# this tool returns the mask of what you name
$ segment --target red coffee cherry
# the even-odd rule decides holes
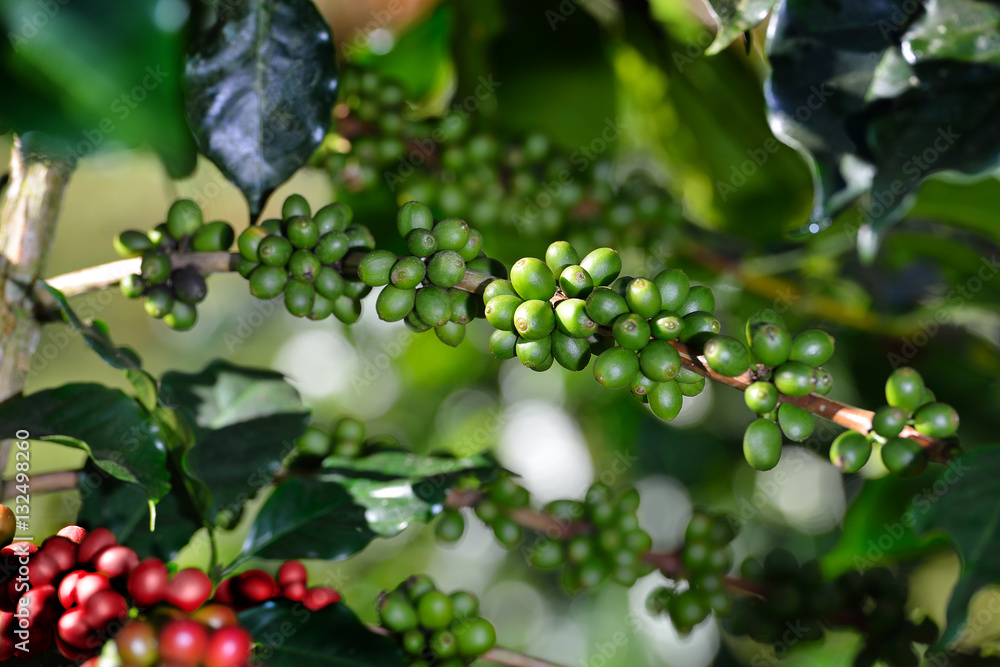
[[[230,578],[222,581],[216,588],[212,599],[216,602],[227,605],[233,606],[232,584],[233,580]]]
[[[158,658],[158,640],[154,628],[146,622],[133,620],[124,626],[122,630],[115,639],[119,655],[123,661],[144,667],[149,667],[155,664]]]
[[[14,658],[23,660],[35,657],[48,650],[52,643],[54,634],[51,626],[32,628],[29,632],[27,638],[27,644],[28,650],[18,649],[17,644],[24,641],[24,637],[18,637],[15,643],[13,653]]]
[[[186,664],[195,665],[202,661],[208,642],[208,633],[204,625],[190,619],[176,619],[169,622],[164,626],[159,635],[159,653],[162,661],[175,661]]]
[[[34,587],[52,584],[62,572],[55,556],[44,551],[40,551],[35,556],[30,559],[28,566],[30,584]]]
[[[301,562],[294,560],[289,560],[282,564],[279,569],[277,579],[283,591],[287,585],[295,583],[307,584],[308,577],[306,568]]]
[[[238,620],[235,612],[230,606],[223,604],[208,604],[199,609],[191,615],[191,618],[215,630],[225,627],[238,625]]]
[[[245,664],[249,660],[253,643],[251,636],[247,631],[239,627],[234,626],[220,629],[213,633],[209,641],[204,660],[205,667],[238,667]]]
[[[26,622],[28,628],[50,627],[55,620],[61,610],[57,592],[54,586],[49,584],[33,588],[24,593],[17,606],[27,608]]]
[[[57,533],[58,536],[62,536],[78,545],[83,541],[87,534],[86,530],[79,526],[70,525],[60,529]]]
[[[78,603],[76,595],[76,588],[79,578],[88,574],[85,570],[74,570],[65,576],[59,584],[58,593],[58,599],[64,608],[69,609]]]
[[[96,570],[113,579],[125,576],[138,565],[139,560],[135,551],[127,547],[121,546],[112,546],[101,551],[93,561]]]
[[[92,629],[88,623],[85,611],[82,607],[77,607],[64,612],[57,622],[57,633],[59,638],[68,645],[80,649],[89,649],[92,642]]]
[[[59,653],[69,660],[79,663],[83,662],[99,653],[99,646],[92,648],[80,647],[74,646],[65,641],[59,634],[55,634],[54,640]],[[99,641],[90,634],[85,640],[88,644],[99,645]]]
[[[199,570],[192,568],[188,568],[177,572],[168,584],[164,598],[169,603],[188,613],[195,611],[208,599],[212,591],[211,581],[207,575]]]
[[[129,605],[121,595],[112,590],[104,590],[95,593],[89,597],[83,607],[88,625],[97,631],[103,631],[114,621],[123,622],[128,617]]]
[[[282,595],[289,600],[300,601],[305,597],[307,590],[306,584],[304,583],[295,582],[282,586]]]
[[[13,632],[16,621],[12,612],[4,611],[0,613],[0,663],[13,658],[15,639]]]
[[[235,609],[241,609],[255,606],[280,594],[278,586],[274,579],[267,573],[261,570],[248,570],[233,578],[232,591]]]
[[[0,556],[7,558],[19,558],[24,556],[31,557],[38,551],[39,547],[32,542],[19,541],[3,547],[0,551]]]
[[[329,605],[340,601],[341,598],[339,592],[331,588],[323,587],[315,587],[307,590],[302,601],[307,608],[313,611],[317,611]]]
[[[77,563],[78,551],[78,545],[65,537],[56,535],[46,539],[41,546],[41,551],[54,561],[61,571],[67,571],[75,568]]]
[[[77,555],[78,561],[82,564],[93,564],[94,559],[105,549],[117,545],[117,540],[112,532],[104,528],[97,528],[89,533],[80,544]]]
[[[128,592],[136,606],[140,608],[148,608],[163,600],[167,592],[169,576],[167,568],[161,560],[154,558],[149,558],[138,564],[130,573],[127,585]]]
[[[75,588],[75,596],[76,604],[82,607],[88,600],[92,596],[99,592],[111,589],[111,583],[109,579],[102,574],[96,573],[87,573],[78,577]]]

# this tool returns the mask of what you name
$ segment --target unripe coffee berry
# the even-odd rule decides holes
[[[831,462],[844,473],[854,473],[860,470],[867,462],[870,457],[872,449],[871,444],[865,436],[855,431],[846,431],[838,436],[831,445],[830,454]]]
[[[449,288],[455,286],[463,279],[466,269],[465,262],[457,252],[450,250],[440,250],[432,256],[427,265],[427,278],[437,286]]]
[[[604,247],[596,249],[585,256],[579,263],[591,277],[596,286],[608,286],[617,278],[621,271],[622,267],[621,257],[616,250]]]
[[[637,355],[633,351],[616,347],[599,354],[594,366],[594,375],[598,383],[612,389],[628,387],[633,377],[639,370],[639,363]]]
[[[782,440],[781,431],[776,423],[760,417],[748,426],[744,435],[743,444],[744,455],[748,463],[757,470],[765,471],[774,468],[780,459]]]
[[[653,280],[659,292],[661,300],[661,310],[676,311],[684,304],[690,290],[690,282],[685,272],[679,269],[665,269],[656,275]]]
[[[555,294],[556,288],[555,279],[551,271],[546,264],[538,259],[529,257],[518,260],[511,269],[510,276],[510,281],[520,297],[526,300],[532,299],[548,301]]]

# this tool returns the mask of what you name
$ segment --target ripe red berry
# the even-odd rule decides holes
[[[123,622],[128,617],[129,605],[121,595],[112,590],[103,590],[95,593],[89,597],[83,607],[88,625],[98,631],[103,631],[113,622]]]
[[[109,579],[102,574],[96,573],[87,573],[78,577],[75,588],[75,600],[77,605],[81,606],[85,605],[88,599],[99,592],[111,589],[111,583]]]
[[[104,528],[97,528],[89,533],[80,544],[77,555],[78,561],[82,564],[93,564],[94,559],[105,549],[117,545],[117,540],[112,532]]]
[[[152,606],[164,599],[168,588],[169,575],[167,568],[161,560],[154,558],[149,558],[138,564],[130,573],[127,585],[128,592],[136,606],[140,608],[147,608]]]
[[[212,599],[217,602],[231,606],[233,605],[232,584],[233,578],[222,580],[216,588]]]
[[[139,560],[135,551],[127,547],[121,546],[112,546],[101,551],[93,561],[96,570],[106,575],[112,579],[125,576],[138,565]]]
[[[57,536],[62,536],[79,545],[87,535],[87,531],[79,526],[71,525],[63,528],[57,532]]]
[[[168,584],[164,598],[169,603],[188,613],[193,612],[208,599],[212,591],[211,581],[206,574],[194,568],[187,568],[176,573]]]
[[[59,634],[55,634],[54,640],[59,653],[69,660],[79,663],[85,661],[99,653],[99,640],[89,634],[85,641],[89,644],[97,645],[95,648],[80,647],[74,646],[65,641]]]
[[[44,541],[41,547],[41,551],[56,564],[60,572],[68,571],[75,568],[77,563],[78,551],[78,545],[65,537],[56,535],[48,538]]]
[[[81,607],[77,607],[64,612],[57,622],[57,632],[62,641],[75,648],[84,649],[91,648],[92,638],[92,629],[87,622],[85,610]]]
[[[205,667],[238,667],[245,664],[249,659],[253,643],[250,634],[240,627],[225,627],[213,633],[209,641],[204,660]]]
[[[287,585],[295,583],[307,584],[308,575],[305,567],[301,562],[294,560],[289,560],[282,564],[279,569],[277,579],[283,591]]]
[[[284,585],[282,587],[282,595],[289,600],[300,601],[305,597],[307,590],[306,584],[297,582]]]
[[[119,655],[124,662],[144,667],[148,667],[157,663],[158,653],[158,641],[154,628],[146,622],[134,620],[125,625],[115,639]]]
[[[280,591],[276,582],[269,574],[261,570],[248,570],[235,577],[232,584],[233,606],[238,609],[252,607],[279,595]]]
[[[65,576],[59,584],[58,593],[58,598],[63,607],[68,609],[77,604],[76,587],[80,578],[88,573],[83,570],[74,570]]]
[[[28,633],[26,645],[28,650],[18,648],[17,644],[25,641],[25,637],[18,637],[14,646],[13,655],[14,658],[24,660],[32,658],[48,650],[52,643],[54,634],[51,626],[32,628]]]
[[[24,593],[17,605],[27,609],[26,618],[27,628],[33,628],[50,627],[61,610],[57,592],[54,586],[48,584],[32,588]]]
[[[334,603],[339,602],[341,598],[339,592],[331,588],[323,587],[315,587],[307,590],[302,601],[305,606],[312,611],[316,611]]]
[[[208,633],[206,627],[194,620],[181,618],[170,621],[162,629],[159,636],[159,650],[161,661],[175,661],[191,665],[195,665],[202,661],[208,641]]]
[[[230,606],[223,604],[208,604],[199,609],[191,615],[192,620],[196,620],[214,630],[217,630],[223,627],[234,626],[238,625],[238,620],[235,612]]]
[[[52,584],[62,572],[55,557],[44,551],[40,551],[34,556],[30,560],[28,565],[29,579],[30,584],[34,587]]]

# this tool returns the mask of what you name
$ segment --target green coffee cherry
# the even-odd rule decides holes
[[[310,218],[306,217],[293,217],[288,221],[285,231],[286,236],[293,246],[300,249],[312,250],[318,242],[320,234],[318,225]]]
[[[179,241],[185,237],[194,234],[202,224],[203,219],[201,210],[197,203],[189,199],[177,199],[170,207],[167,217],[167,226],[170,236]]]
[[[510,270],[510,281],[520,297],[526,300],[531,299],[543,300],[547,301],[554,296],[556,288],[553,274],[546,264],[540,260],[528,257],[518,260]]]
[[[759,418],[748,426],[744,435],[743,444],[744,455],[748,463],[757,470],[764,471],[773,469],[777,464],[780,458],[782,442],[781,432],[777,424],[766,419]]]
[[[773,411],[778,406],[779,393],[775,385],[769,382],[759,381],[751,384],[745,391],[744,396],[747,407],[759,414],[764,414]]]
[[[428,646],[435,657],[439,660],[450,658],[458,654],[457,641],[454,634],[445,630],[443,630],[433,633],[428,643]],[[459,664],[465,665],[460,660]]]
[[[413,229],[418,229],[432,230],[434,224],[434,217],[430,210],[425,204],[415,201],[404,203],[399,209],[397,215],[397,226],[400,236],[407,237]]]
[[[194,233],[191,239],[191,246],[194,251],[203,252],[209,252],[228,251],[235,239],[235,232],[230,224],[224,221],[212,221],[198,228]]]
[[[359,248],[371,250],[376,247],[375,240],[371,232],[366,226],[358,224],[351,224],[343,231],[348,240],[348,248]]]
[[[776,368],[773,377],[773,382],[780,392],[789,396],[805,396],[813,390],[816,379],[815,369],[801,362],[793,361],[788,361]]]
[[[314,297],[313,307],[307,316],[310,320],[322,320],[330,316],[333,312],[333,300],[322,295],[317,292]],[[314,283],[314,291],[316,287]]]
[[[294,217],[301,216],[309,217],[311,214],[311,209],[309,204],[303,196],[298,194],[292,194],[287,197],[282,206],[282,218],[286,220]]]
[[[748,318],[745,327],[746,341],[752,346],[753,335],[757,329],[764,325],[771,324],[775,325],[787,332],[788,329],[780,315],[772,309],[768,308],[764,308],[757,311]]]
[[[426,268],[423,262],[417,257],[408,256],[400,258],[392,267],[390,274],[390,282],[396,287],[402,289],[413,289],[420,285],[426,273]]]
[[[811,435],[815,427],[815,420],[811,413],[797,406],[783,402],[778,408],[778,423],[783,433],[788,439],[799,442],[803,441]]]
[[[661,419],[669,421],[677,416],[682,406],[683,395],[680,384],[674,380],[669,380],[657,384],[648,395],[648,402],[653,413]]]
[[[463,249],[469,238],[469,226],[464,220],[457,218],[447,218],[434,225],[432,232],[438,243],[438,247],[442,250],[449,250],[457,252]]]
[[[708,340],[704,347],[704,353],[709,365],[715,372],[727,377],[735,377],[745,372],[749,366],[750,360],[749,354],[745,346],[738,340],[729,336],[715,335]]]
[[[309,283],[313,282],[320,271],[323,267],[320,261],[316,255],[310,251],[301,249],[293,252],[287,267],[290,276],[294,279]]]
[[[453,287],[459,283],[465,275],[466,269],[465,262],[457,252],[450,250],[438,250],[431,258],[427,266],[427,278],[433,283],[441,287]]]
[[[425,323],[417,316],[415,312],[411,311],[404,319],[404,322],[407,327],[413,331],[419,333],[427,331],[435,327],[433,327]]]
[[[402,645],[405,652],[412,655],[421,655],[424,651],[426,642],[425,641],[424,633],[418,629],[413,629],[403,633],[401,640]]]
[[[163,316],[164,323],[174,330],[183,331],[190,330],[196,324],[197,318],[197,311],[195,306],[186,303],[175,301],[170,312]]]
[[[280,219],[267,219],[259,224],[260,228],[265,230],[270,235],[283,237],[285,236],[284,229],[284,221]]]
[[[456,323],[465,324],[473,320],[476,317],[477,303],[476,295],[459,289],[453,289],[448,291],[452,302],[452,310],[451,321]]]
[[[825,368],[816,368],[816,374],[817,380],[814,392],[821,395],[828,395],[832,389],[833,385],[833,377]]]
[[[443,325],[435,328],[435,332],[440,341],[452,347],[457,347],[464,339],[466,331],[465,325],[454,321],[449,321]]]
[[[498,260],[487,257],[480,253],[480,255],[471,261],[467,261],[467,268],[468,270],[486,274],[495,278],[507,279],[507,271],[505,266]]]
[[[306,428],[302,434],[296,441],[296,450],[303,455],[317,457],[325,457],[329,455],[332,446],[329,434],[319,428],[310,426]]]
[[[844,473],[854,473],[859,471],[867,462],[870,457],[872,449],[871,444],[865,436],[855,431],[847,431],[838,435],[831,445],[830,456],[831,462]]]
[[[699,311],[709,313],[714,312],[716,305],[715,297],[711,289],[703,286],[694,286],[691,287],[685,300],[676,310],[682,316]]]
[[[345,295],[353,299],[361,299],[368,295],[372,291],[372,287],[359,280],[344,280],[344,295]]]
[[[275,297],[282,293],[288,280],[288,274],[283,268],[260,265],[252,272],[249,278],[249,285],[251,294],[257,298],[262,299],[270,299]]]
[[[415,256],[421,258],[431,257],[439,248],[437,239],[431,231],[427,229],[418,228],[413,230],[406,236],[407,246],[410,253]]]
[[[284,299],[287,310],[293,315],[297,317],[304,317],[311,312],[315,295],[315,291],[311,284],[297,280],[292,279],[287,282],[284,292]]]
[[[550,337],[546,336],[540,340],[531,340],[519,339],[516,344],[516,353],[519,360],[522,364],[531,369],[537,369],[543,366],[548,362],[552,355],[552,342]]]
[[[568,297],[586,299],[594,289],[594,282],[590,275],[580,265],[570,265],[565,267],[559,275],[559,286]]]
[[[661,310],[661,300],[660,293],[653,281],[643,278],[636,278],[628,283],[624,297],[631,311],[646,319],[653,317]]]
[[[174,299],[170,290],[165,287],[159,285],[155,285],[147,290],[144,301],[144,308],[149,316],[157,319],[161,319],[171,312],[174,305]]]
[[[624,298],[607,287],[596,287],[586,300],[586,311],[591,320],[600,325],[609,326],[620,316],[629,312],[628,306]]]
[[[596,286],[608,286],[617,278],[621,271],[622,267],[621,257],[616,250],[604,247],[596,249],[585,256],[579,263],[581,267],[587,271]]]
[[[381,603],[378,611],[381,623],[387,628],[395,632],[402,633],[416,628],[420,622],[417,612],[402,593],[397,591],[390,594]]]
[[[141,296],[145,288],[145,282],[141,276],[137,274],[132,274],[122,278],[119,286],[122,294],[128,298],[137,298]]]
[[[565,241],[556,241],[547,248],[545,255],[545,262],[554,275],[558,276],[568,267],[575,265],[579,265],[580,258],[578,252],[574,249],[572,245]]]
[[[875,411],[872,420],[873,431],[884,438],[890,438],[898,436],[901,432],[906,424],[907,418],[906,413],[900,408],[892,406],[884,406]]]
[[[881,448],[881,457],[884,465],[892,473],[901,477],[913,477],[919,475],[926,469],[928,462],[928,456],[926,450],[917,442],[911,439],[894,437],[889,439]]]
[[[451,313],[451,299],[446,290],[440,287],[428,286],[416,291],[414,308],[417,315],[424,323],[436,327],[442,326],[450,321]],[[512,321],[513,311],[511,311],[511,329],[513,329]]]
[[[258,262],[248,260],[240,254],[237,261],[237,271],[243,278],[248,279],[250,274],[256,267],[260,265]]]
[[[579,587],[585,590],[594,589],[601,585],[610,575],[610,570],[606,562],[602,558],[592,557],[582,562],[576,574]]]
[[[628,284],[634,279],[633,276],[621,275],[613,281],[608,287],[624,298],[627,292]]]
[[[174,249],[178,246],[177,242],[169,233],[166,222],[156,225],[147,235],[153,247],[158,247]]]
[[[403,319],[413,310],[416,294],[414,289],[404,289],[388,285],[382,289],[377,298],[375,308],[380,319],[389,322],[395,322]]]
[[[571,298],[560,301],[555,308],[555,324],[559,331],[569,336],[577,338],[586,338],[596,333],[598,329],[597,323],[590,319],[586,311],[586,302],[577,298]]]
[[[678,372],[675,378],[677,381],[683,384],[695,384],[705,379],[702,375],[690,369],[682,367]]]
[[[351,209],[343,204],[338,202],[334,202],[323,207],[317,211],[313,218],[319,230],[321,239],[324,235],[336,231],[341,232],[345,230],[352,220],[353,213]]]
[[[797,334],[792,341],[790,360],[799,361],[817,367],[823,365],[833,356],[835,345],[834,338],[825,331],[818,329],[810,329]]]
[[[464,534],[465,528],[465,519],[460,511],[452,509],[445,509],[435,524],[435,535],[441,541],[449,544],[458,542]]]
[[[684,323],[683,318],[672,311],[663,310],[656,314],[650,321],[651,333],[653,337],[662,340],[674,340],[680,337],[684,327]]]
[[[486,319],[494,328],[509,331],[515,331],[514,319],[516,310],[523,302],[519,297],[507,295],[500,295],[493,298],[486,304],[485,313]]]
[[[672,597],[668,603],[668,609],[671,620],[678,632],[683,635],[689,633],[691,629],[706,619],[711,610],[700,592],[694,589],[688,589]]]
[[[675,347],[666,341],[650,341],[641,351],[639,356],[640,368],[645,375],[655,382],[664,382],[676,377],[681,368],[681,358]]]
[[[238,238],[237,244],[241,255],[248,260],[255,262],[259,261],[258,249],[261,242],[268,236],[268,232],[260,227],[256,226],[251,226],[242,232]]]
[[[386,250],[374,250],[363,257],[357,269],[359,279],[371,287],[386,285],[390,282],[390,276],[393,267],[397,261],[397,257],[393,252]]]
[[[318,258],[325,264],[332,264],[342,259],[346,254],[348,250],[348,238],[343,232],[335,230],[327,233],[320,237],[314,251]]]
[[[792,340],[788,330],[779,325],[767,323],[754,328],[750,339],[751,351],[759,361],[767,366],[776,367],[788,361],[792,347]]]
[[[645,319],[634,313],[626,313],[616,318],[613,327],[613,334],[616,342],[624,348],[631,350],[640,350],[648,344],[650,337],[650,328]]]
[[[571,371],[581,371],[589,364],[592,354],[589,343],[583,339],[567,336],[557,331],[551,335],[552,347],[552,356],[561,366]]]
[[[170,275],[171,263],[169,256],[165,253],[157,251],[149,251],[144,254],[141,261],[141,267],[140,272],[143,279],[148,285],[153,285],[166,281]]]
[[[641,371],[633,377],[629,387],[630,392],[637,401],[644,404],[648,403],[648,394],[658,383],[648,378]]]
[[[142,255],[146,251],[151,249],[153,245],[148,236],[141,232],[134,230],[126,230],[116,235],[113,239],[113,246],[117,254],[125,258],[137,257]]]
[[[892,406],[901,408],[908,414],[912,413],[921,405],[923,393],[925,388],[923,380],[920,375],[914,368],[904,367],[893,372],[887,380],[885,391],[888,403]]]
[[[479,255],[484,244],[484,240],[480,231],[470,227],[468,239],[465,245],[458,251],[463,260],[468,263],[476,259]]]
[[[279,236],[269,235],[261,241],[258,247],[258,259],[262,264],[272,267],[284,267],[290,259],[294,249],[290,242],[286,239]]]
[[[937,401],[936,400],[934,393],[929,389],[925,387],[921,400],[921,406]]]
[[[360,301],[346,294],[344,294],[333,300],[333,315],[342,322],[346,324],[352,324],[358,321],[361,315],[362,307]]]
[[[339,272],[331,267],[326,266],[322,266],[317,274],[313,282],[315,290],[321,295],[327,299],[333,300],[339,297],[343,294],[345,287],[345,282]]]
[[[461,590],[452,592],[450,596],[452,601],[453,610],[453,614],[456,619],[462,619],[471,618],[477,615],[479,611],[479,600],[473,593]]]
[[[694,311],[683,316],[683,328],[679,337],[680,341],[685,343],[692,342],[696,344],[703,339],[707,340],[711,334],[718,334],[721,330],[721,325],[718,319],[710,313],[705,311]]]
[[[490,282],[485,288],[483,294],[483,304],[488,304],[491,299],[497,296],[504,295],[513,296],[517,297],[517,293],[510,282],[504,279],[497,279]]]
[[[486,620],[480,617],[471,618],[462,625],[462,632],[456,634],[459,654],[466,658],[475,658],[487,652],[494,647],[496,640],[495,628]]]
[[[500,544],[508,549],[513,549],[521,540],[523,536],[523,530],[517,523],[505,516],[501,515],[496,518],[492,525],[494,535]]]
[[[690,290],[690,282],[685,272],[679,269],[665,269],[654,277],[653,281],[659,291],[661,299],[661,309],[668,311],[676,311],[683,305],[687,298]]]
[[[633,377],[639,370],[638,356],[630,350],[616,347],[601,353],[595,362],[594,371],[595,378],[600,385],[613,389],[628,387]]]
[[[203,277],[195,270],[189,267],[187,267],[174,271],[171,275],[171,282],[177,300],[187,304],[194,305],[202,302],[207,297],[207,286]]]
[[[546,570],[558,568],[565,563],[565,554],[561,543],[555,540],[543,539],[534,545],[528,553],[527,558],[529,563],[534,567],[541,570]]]
[[[494,330],[489,339],[489,347],[491,351],[496,358],[504,360],[514,358],[515,354],[515,347],[518,337],[516,333],[510,331]]]
[[[914,426],[920,433],[937,438],[944,438],[952,436],[957,431],[959,424],[959,415],[953,407],[944,403],[929,403],[919,408],[914,417]]]

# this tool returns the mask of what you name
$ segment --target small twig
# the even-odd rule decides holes
[[[130,258],[92,267],[78,271],[57,276],[45,281],[51,286],[59,290],[68,297],[105,289],[117,284],[126,276],[140,273],[141,258]],[[202,274],[219,273],[233,271],[239,256],[226,252],[211,252],[207,253],[186,253],[174,254],[170,256],[172,268],[191,267],[196,269]]]
[[[78,481],[76,471],[60,471],[36,475],[32,475],[30,483],[30,492],[34,494],[47,493],[76,489]],[[8,479],[3,482],[8,483],[12,480]],[[0,500],[6,496],[0,495]]]

